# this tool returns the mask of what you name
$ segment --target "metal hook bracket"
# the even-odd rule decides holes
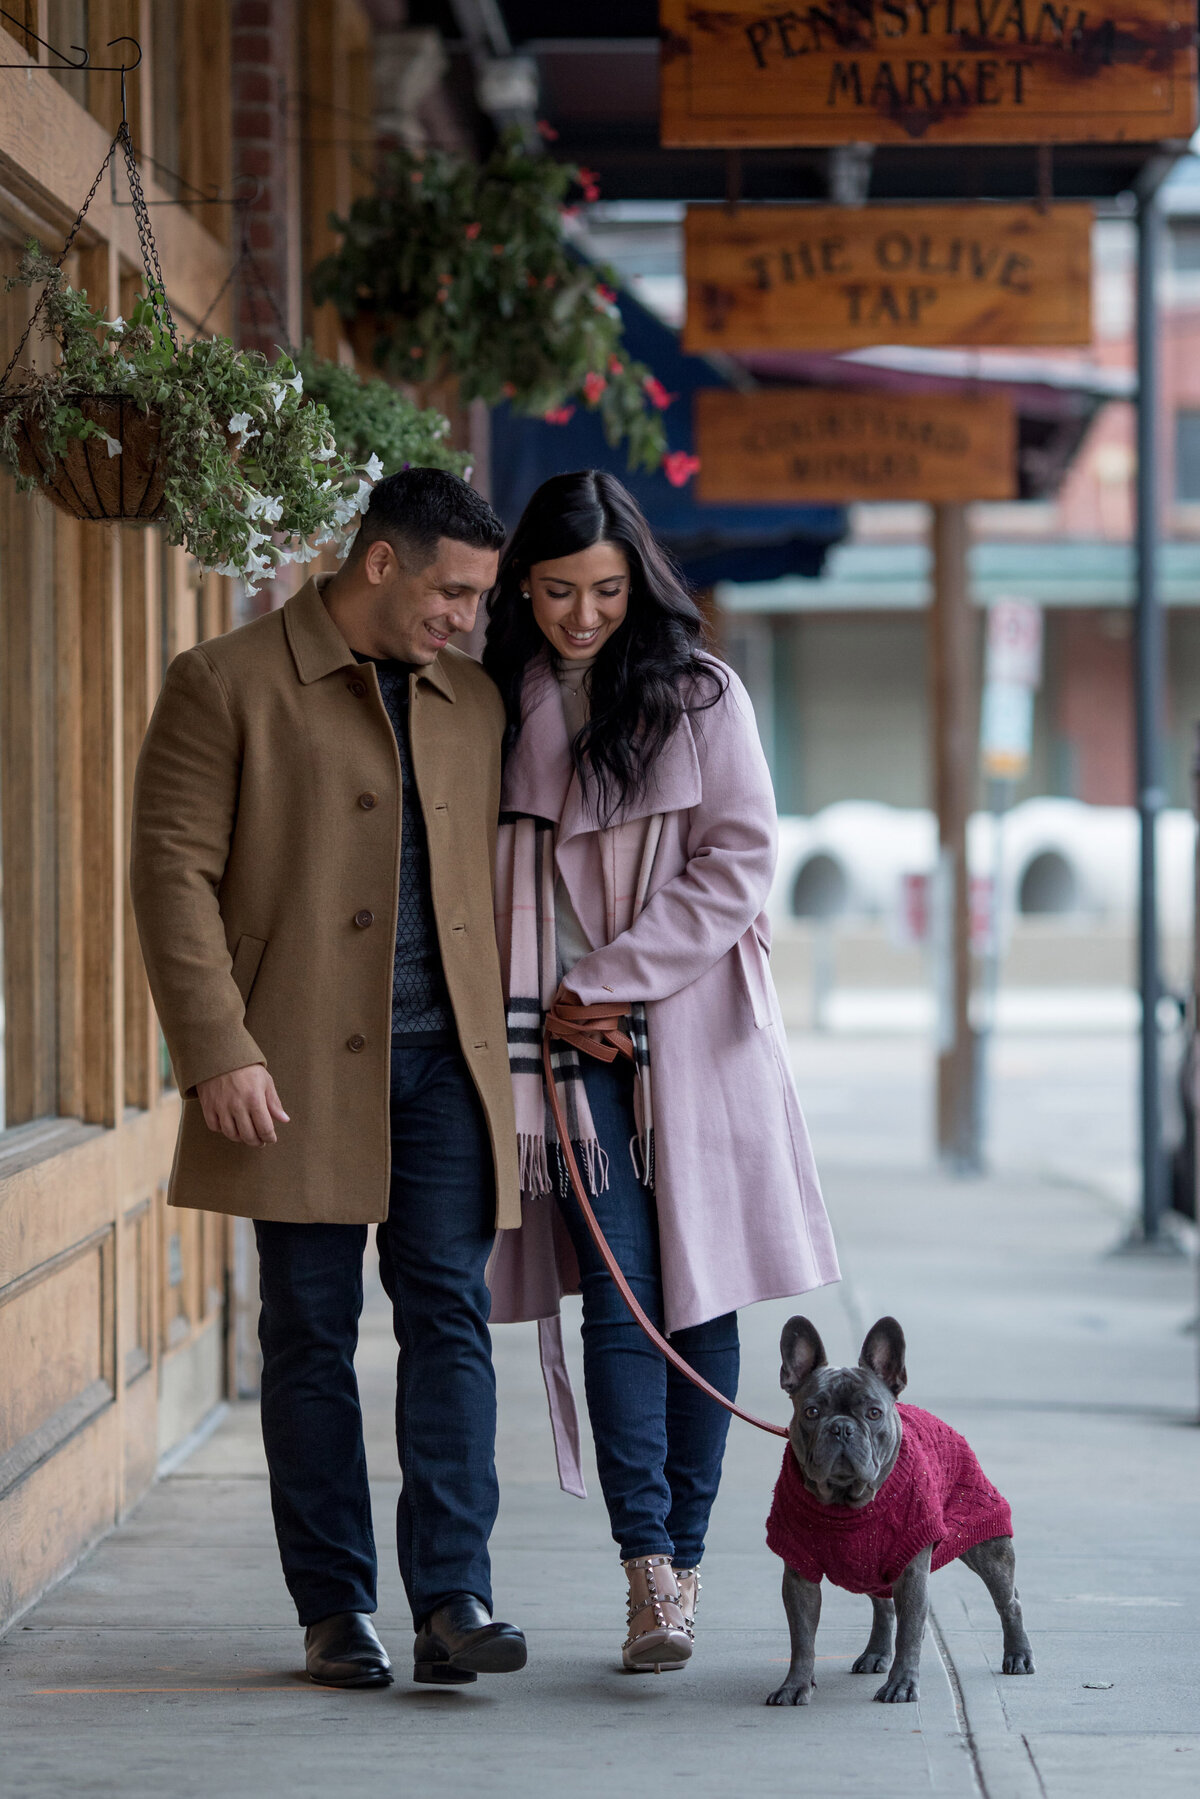
[[[59,61],[56,65],[28,62],[17,64],[0,64],[0,69],[21,69],[27,72],[43,72],[53,74],[61,72],[107,72],[120,73],[121,80],[122,116],[126,118],[126,76],[140,65],[144,54],[139,41],[131,37],[121,36],[108,41],[106,48],[110,49],[121,43],[130,43],[136,51],[136,60],[115,65],[96,65],[91,63],[89,51],[84,46],[71,45],[70,49],[78,53],[81,60],[75,61],[32,30],[25,22],[0,7],[0,17],[15,27],[27,40],[31,39]]]

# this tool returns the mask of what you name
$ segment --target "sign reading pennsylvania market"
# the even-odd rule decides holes
[[[778,0],[725,0],[712,8],[686,0],[660,0],[662,141],[666,146],[829,145],[852,141],[885,143],[909,141],[995,143],[1147,141],[1190,136],[1195,124],[1195,0],[833,0],[787,5]]]
[[[695,396],[695,438],[700,461],[698,496],[702,502],[741,504],[914,500],[945,502],[1012,499],[1016,493],[1016,424],[1011,402],[1001,394],[972,397],[793,387],[743,394],[721,389],[701,389]]]
[[[1033,207],[943,205],[927,207],[891,206],[853,208],[770,206],[747,208],[689,207],[686,218],[687,313],[683,344],[689,351],[774,349],[845,350],[882,343],[922,345],[1063,345],[1090,343],[1090,206],[1065,204],[1043,214]]]

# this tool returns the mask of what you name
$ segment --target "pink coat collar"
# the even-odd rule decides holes
[[[584,794],[571,763],[569,742],[557,684],[546,652],[541,652],[529,666],[522,691],[522,728],[508,760],[503,778],[501,810],[542,817],[558,824],[557,842],[560,846],[578,835],[600,831],[601,827],[589,798]],[[689,810],[700,802],[702,791],[700,767],[690,718],[685,716],[661,753],[646,792],[639,799],[621,810],[612,824],[619,826],[652,816]]]

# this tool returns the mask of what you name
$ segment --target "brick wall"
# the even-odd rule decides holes
[[[280,310],[290,341],[300,339],[302,314],[301,215],[299,172],[299,0],[232,0],[232,42],[234,170],[241,192],[260,189],[243,217],[254,258]],[[235,333],[239,344],[272,355],[284,334],[274,308],[248,269],[239,274],[235,294]]]

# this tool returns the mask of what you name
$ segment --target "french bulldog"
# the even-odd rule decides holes
[[[789,1442],[768,1525],[768,1544],[784,1558],[783,1601],[791,1638],[791,1661],[784,1681],[766,1700],[767,1705],[806,1705],[811,1701],[822,1573],[849,1590],[871,1594],[874,1617],[866,1649],[853,1664],[853,1673],[888,1673],[873,1698],[884,1703],[914,1702],[919,1698],[919,1663],[928,1610],[928,1580],[930,1571],[959,1558],[983,1579],[1002,1622],[1004,1673],[1033,1674],[1034,1664],[1017,1592],[1009,1507],[984,1474],[964,1438],[930,1414],[895,1402],[907,1384],[905,1337],[895,1318],[883,1317],[866,1334],[857,1367],[830,1368],[820,1336],[808,1318],[790,1318],[781,1336],[781,1386],[794,1400]]]

